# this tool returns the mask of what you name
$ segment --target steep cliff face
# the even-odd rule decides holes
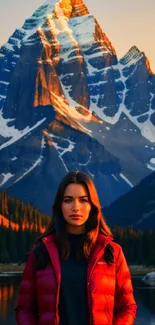
[[[47,0],[30,18],[26,20],[22,28],[13,34],[0,50],[0,189],[6,188],[12,194],[34,205],[44,212],[50,213],[52,200],[58,183],[68,170],[78,169],[86,172],[92,176],[100,195],[101,204],[107,205],[131,189],[154,170],[155,131],[155,77],[149,68],[149,62],[144,53],[134,47],[118,62],[116,52],[108,38],[82,0]]]
[[[85,4],[81,0],[75,1],[66,0],[61,0],[54,5],[53,12],[47,16],[46,20],[42,26],[38,28],[37,32],[43,45],[41,56],[38,62],[39,64],[36,85],[36,89],[34,105],[54,105],[54,99],[52,95],[54,93],[59,96],[63,96],[66,89],[62,89],[60,81],[60,72],[64,74],[63,78],[61,80],[63,86],[69,90],[69,95],[77,102],[87,108],[89,108],[89,91],[87,85],[87,74],[88,74],[86,62],[87,57],[92,68],[101,68],[109,66],[115,62],[116,64],[116,53],[114,49],[106,36],[102,31],[98,23],[90,14]],[[86,32],[89,32],[89,38],[83,33],[82,24],[89,24],[91,28],[90,32],[87,28]],[[75,20],[70,18],[79,16],[78,17],[86,16],[81,23],[79,28]],[[79,36],[81,36],[82,44],[79,40]],[[71,19],[70,24],[68,19]],[[75,33],[77,29],[78,34]],[[102,54],[104,50],[105,55]]]
[[[155,76],[150,69],[149,61],[148,60],[143,52],[140,52],[134,45],[130,50],[120,61],[121,64],[123,64],[122,69],[122,73],[124,78],[125,84],[125,98],[124,103],[127,110],[131,114],[131,119],[141,130],[143,136],[149,139],[153,142],[155,141],[155,133],[154,129],[155,123]]]

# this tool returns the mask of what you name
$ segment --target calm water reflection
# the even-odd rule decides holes
[[[155,325],[155,287],[151,287],[147,285],[146,285],[141,281],[141,277],[137,276],[138,277],[133,277],[133,284],[135,292],[135,297],[138,307],[137,316],[136,320],[135,325]]]
[[[144,285],[140,277],[133,277],[133,283],[135,292],[135,296],[138,306],[138,310],[135,325],[155,325],[155,287],[153,288]],[[19,286],[21,279],[21,277],[15,278],[4,280],[0,280],[0,325],[16,325],[14,314],[14,309],[16,301],[17,301]]]
[[[14,314],[14,309],[16,301],[17,301],[19,286],[21,279],[21,277],[13,277],[15,278],[1,279],[0,280],[0,325],[14,325],[16,324]]]

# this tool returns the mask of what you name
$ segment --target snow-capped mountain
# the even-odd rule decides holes
[[[36,206],[41,211],[50,214],[52,201],[58,184],[67,171],[78,169],[86,172],[92,176],[99,192],[101,204],[105,206],[110,204],[119,197],[126,193],[147,176],[155,170],[155,77],[149,66],[149,62],[144,53],[134,47],[118,62],[116,51],[99,25],[82,0],[48,0],[26,21],[21,29],[15,31],[6,44],[0,48],[0,189],[7,188],[7,192]]]

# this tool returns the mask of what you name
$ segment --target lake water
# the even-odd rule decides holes
[[[136,301],[138,305],[138,310],[135,325],[155,325],[155,287],[151,287],[147,286],[141,281],[141,277],[137,276],[138,277],[133,277],[133,283]],[[0,325],[16,325],[14,314],[14,309],[16,301],[17,301],[19,286],[21,279],[20,277],[4,280],[0,280]]]

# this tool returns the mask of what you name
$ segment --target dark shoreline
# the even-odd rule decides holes
[[[0,278],[5,277],[17,276],[21,276],[23,272],[25,265],[26,264],[0,264]],[[155,267],[149,266],[148,267],[140,265],[129,265],[129,268],[132,276],[139,275],[143,276],[144,275],[149,272],[155,272]]]

